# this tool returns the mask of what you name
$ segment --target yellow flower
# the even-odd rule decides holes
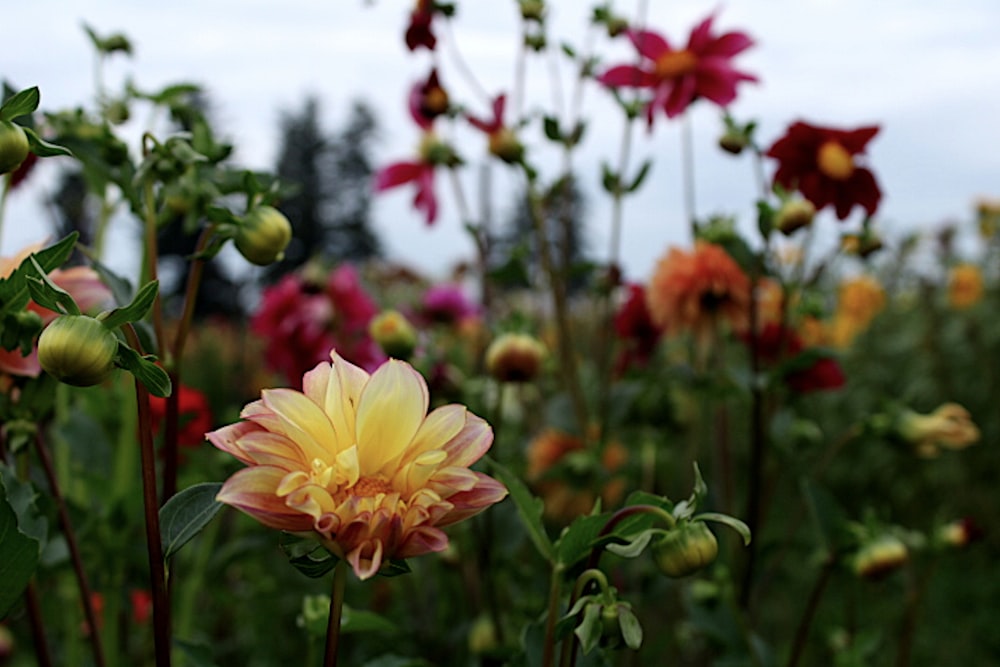
[[[500,482],[468,468],[489,449],[494,435],[489,425],[460,405],[446,405],[428,413],[428,390],[425,381],[408,363],[391,359],[370,374],[332,352],[332,363],[322,362],[303,376],[303,392],[287,389],[263,390],[261,399],[247,405],[241,413],[242,421],[207,434],[211,443],[249,465],[229,478],[216,498],[237,508],[269,527],[292,532],[314,532],[319,541],[335,555],[347,561],[361,580],[374,576],[386,561],[445,550],[449,541],[441,528],[478,513],[504,498],[508,492]]]
[[[966,309],[976,304],[981,299],[983,292],[983,277],[979,268],[971,264],[958,264],[950,270],[948,281],[948,295],[951,306],[956,309]]]
[[[863,275],[845,280],[840,284],[838,291],[838,306],[832,322],[829,334],[832,344],[838,347],[848,347],[858,334],[868,327],[871,321],[885,306],[885,292],[876,279],[870,276]]]
[[[918,455],[928,458],[936,457],[942,449],[960,450],[978,442],[980,435],[979,429],[971,419],[970,413],[962,406],[955,403],[944,403],[932,413],[926,415],[907,410],[900,416],[897,426],[897,431],[902,438],[913,445]]]

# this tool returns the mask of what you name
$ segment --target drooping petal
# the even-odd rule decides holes
[[[347,561],[351,566],[357,577],[363,581],[368,579],[377,574],[382,565],[383,553],[383,546],[381,540],[376,540],[359,545],[347,554]]]
[[[311,517],[286,506],[284,500],[276,495],[276,490],[286,474],[285,470],[269,466],[256,466],[243,469],[235,473],[225,482],[216,499],[220,502],[233,506],[254,518],[265,525],[276,529],[296,532],[311,530],[313,521]]]
[[[426,384],[422,377],[406,363],[391,359],[374,372],[365,387],[358,403],[356,429],[359,449],[359,461],[362,474],[373,475],[379,473],[385,463],[397,459],[416,434],[426,414],[429,398]]]
[[[464,425],[460,431],[443,445],[443,448],[449,455],[442,465],[447,466],[468,467],[480,459],[489,449],[492,444],[494,435],[492,427],[483,419],[467,411]]]

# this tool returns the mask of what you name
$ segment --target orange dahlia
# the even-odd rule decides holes
[[[493,440],[492,427],[460,405],[447,405],[427,413],[429,397],[425,379],[405,362],[390,359],[370,374],[332,352],[332,363],[321,363],[303,377],[303,391],[280,389],[263,390],[261,399],[247,405],[240,414],[244,420],[207,434],[213,444],[248,465],[227,480],[217,497],[272,528],[295,532],[312,532],[330,552],[348,562],[361,580],[375,575],[385,562],[443,550],[449,542],[441,528],[476,514],[507,496],[507,489],[494,479],[468,468],[487,452]]]
[[[720,321],[726,322],[736,330],[744,330],[748,324],[750,304],[750,281],[734,260],[719,246],[699,240],[691,253],[673,247],[657,264],[647,290],[647,302],[654,323],[672,335],[685,330],[693,332],[700,338],[708,335]]]

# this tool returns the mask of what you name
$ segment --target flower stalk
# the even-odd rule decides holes
[[[337,667],[339,641],[346,584],[347,568],[346,563],[339,562],[334,568],[334,574],[328,624],[324,654],[324,667]]]

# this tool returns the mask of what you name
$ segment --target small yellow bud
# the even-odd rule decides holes
[[[490,134],[488,145],[490,153],[506,163],[511,164],[516,164],[521,162],[524,155],[524,147],[519,140],[514,132],[508,128],[502,128]]]
[[[652,553],[659,570],[670,577],[677,578],[688,576],[710,565],[718,555],[718,544],[717,539],[705,523],[701,521],[679,525],[671,530],[652,546]]]
[[[534,337],[524,334],[507,333],[500,336],[493,341],[486,352],[486,366],[489,373],[498,380],[502,382],[524,382],[533,380],[539,374],[542,362],[546,353],[545,347]]]
[[[370,321],[369,328],[369,334],[380,346],[387,355],[398,359],[407,360],[412,354],[416,346],[417,338],[416,331],[410,323],[402,314],[395,310],[386,310]]]
[[[63,315],[52,321],[43,331],[38,340],[38,359],[42,368],[61,382],[77,386],[92,386],[100,383],[108,377],[114,368],[114,362],[118,347],[118,342],[114,334],[97,319],[82,315]]]
[[[283,259],[284,251],[291,239],[292,231],[290,222],[279,210],[269,206],[259,206],[248,213],[238,231],[235,238],[235,244],[240,253],[251,263],[262,267]]]

